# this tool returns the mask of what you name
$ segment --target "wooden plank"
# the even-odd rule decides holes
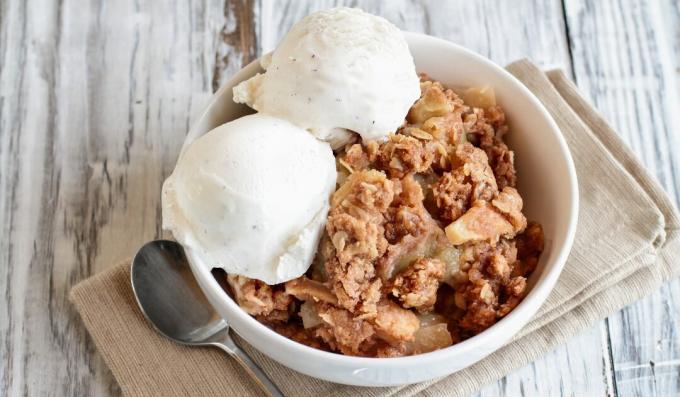
[[[675,80],[675,92],[680,94],[680,3],[676,0],[660,0],[660,7],[653,9],[661,12],[660,18],[664,18],[662,25],[664,30],[659,36],[663,46],[670,49],[671,53],[670,57],[672,61],[670,65],[671,70],[667,74],[671,79]],[[680,134],[678,127],[675,127],[676,136]],[[676,101],[675,108],[677,109],[680,105]]]
[[[255,30],[256,8],[254,0],[224,0],[224,12],[225,22],[220,32],[215,53],[215,60],[212,73],[212,90],[215,91],[228,79],[256,57],[257,45],[257,39]]]
[[[612,2],[602,2],[586,0],[568,0],[566,9],[574,62],[574,70],[577,83],[637,154],[646,167],[652,171],[676,202],[680,202],[676,187],[680,185],[680,158],[671,152],[679,146],[677,125],[680,115],[677,111],[678,92],[674,87],[676,74],[672,49],[662,33],[664,22],[658,2],[643,0],[626,2],[625,6]]]
[[[562,16],[562,7],[559,0],[541,1],[526,0],[509,2],[500,0],[478,1],[415,2],[403,0],[385,2],[366,0],[361,1],[339,0],[307,1],[279,0],[261,0],[260,15],[262,19],[258,31],[258,47],[260,53],[272,51],[284,33],[297,21],[311,12],[336,6],[359,7],[366,11],[384,17],[403,30],[424,33],[443,38],[472,49],[502,65],[527,56],[543,67],[561,67],[569,69],[570,64]]]
[[[0,270],[0,372],[0,395],[28,394],[85,395],[117,394],[117,389],[91,344],[84,345],[85,333],[65,297],[71,285],[130,253],[142,242],[159,234],[159,185],[171,169],[192,115],[201,110],[210,91],[259,51],[271,49],[290,25],[309,10],[331,6],[336,2],[229,2],[201,0],[178,4],[143,1],[92,2],[62,1],[0,1],[0,190],[1,258]],[[527,54],[543,65],[570,67],[559,2],[526,1],[509,3],[498,0],[481,2],[417,3],[398,1],[388,3],[361,1],[357,5],[386,17],[404,29],[424,32],[454,40],[502,63]],[[598,353],[609,350],[598,334],[611,332],[613,341],[621,339],[615,325],[589,331],[549,355],[480,392],[484,395],[525,393],[544,396],[559,391],[576,394],[611,392],[606,383],[608,362]],[[652,323],[664,325],[671,338],[660,340],[677,349],[678,288],[674,285],[651,313]],[[667,0],[661,12],[652,4],[652,11],[664,16],[669,38],[677,38],[677,4]],[[654,371],[677,370],[673,360],[655,361]],[[619,391],[670,390],[666,388],[622,387],[617,370]],[[571,39],[575,41],[579,31],[570,24]],[[654,43],[664,42],[658,32],[653,32]],[[672,82],[665,65],[663,82]],[[627,367],[627,372],[647,369]],[[249,24],[252,16],[261,22]]]
[[[476,2],[466,1],[428,2],[392,1],[388,2],[368,1],[282,1],[262,0],[259,9],[260,22],[257,28],[258,55],[274,49],[281,38],[295,22],[314,11],[340,5],[358,7],[375,14],[385,17],[403,30],[425,33],[444,38],[463,45],[488,57],[501,65],[523,57],[529,57],[544,67],[560,67],[570,70],[570,61],[564,26],[562,5],[560,1],[488,1]],[[587,331],[545,357],[486,387],[476,395],[482,396],[503,395],[554,395],[560,393],[572,395],[601,395],[610,394],[607,378],[611,379],[604,353],[608,352],[608,346],[602,336],[603,324]]]
[[[140,244],[160,234],[160,185],[173,166],[192,114],[202,109],[212,90],[212,77],[220,35],[243,29],[238,6],[224,8],[222,1],[196,0],[185,2],[134,1],[15,0],[0,2],[0,52],[2,59],[0,78],[0,221],[2,230],[0,276],[0,395],[117,395],[118,389],[66,297],[73,284],[134,253]],[[221,61],[221,68],[239,68],[245,48],[232,48],[233,58]]]
[[[678,83],[680,38],[678,2],[670,1],[662,2],[639,0],[627,2],[605,2],[585,0],[568,0],[565,7],[574,61],[574,71],[577,83],[632,148],[647,167],[652,171],[676,202],[680,204],[680,157],[676,154],[680,146],[679,114],[680,92]],[[675,280],[647,298],[628,307],[608,319],[608,323],[617,392],[622,395],[652,395],[667,396],[680,394],[680,298],[680,282]]]
[[[562,346],[538,360],[496,382],[483,388],[476,396],[483,397],[508,396],[587,396],[601,396],[612,395],[606,378],[608,373],[605,363],[602,359],[602,354],[606,347],[601,343],[602,337],[599,327],[594,327],[570,340],[566,345]]]

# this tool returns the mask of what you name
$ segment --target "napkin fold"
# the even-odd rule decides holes
[[[407,386],[386,388],[367,388],[339,385],[305,376],[276,363],[240,340],[242,345],[272,378],[287,396],[410,396],[419,393],[442,396],[465,396],[545,354],[597,321],[659,288],[662,283],[680,274],[680,216],[663,190],[611,128],[584,99],[561,70],[544,73],[526,59],[508,65],[507,70],[525,84],[542,102],[556,121],[569,145],[577,170],[580,193],[579,222],[573,249],[555,288],[535,317],[510,343],[473,366],[441,379]],[[103,358],[126,396],[173,396],[202,395],[241,396],[258,395],[258,390],[241,369],[221,351],[208,348],[189,348],[172,343],[155,332],[144,319],[135,302],[130,285],[130,262],[126,261],[75,286],[69,295]]]

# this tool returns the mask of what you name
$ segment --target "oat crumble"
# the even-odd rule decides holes
[[[525,293],[527,278],[535,268],[543,248],[543,231],[539,224],[527,221],[522,212],[522,199],[515,187],[517,180],[513,152],[502,140],[508,129],[504,113],[489,88],[471,88],[458,94],[421,74],[421,96],[411,108],[402,127],[385,142],[370,141],[348,145],[336,154],[339,187],[332,198],[326,228],[314,263],[306,275],[283,284],[270,286],[259,281],[231,275],[226,276],[232,295],[245,311],[283,335],[312,347],[349,355],[373,357],[395,357],[433,351],[461,341],[487,329],[520,303]]]

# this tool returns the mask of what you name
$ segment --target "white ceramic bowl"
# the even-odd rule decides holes
[[[525,203],[525,212],[528,218],[540,222],[544,227],[546,244],[537,269],[530,279],[528,295],[510,314],[482,333],[450,347],[421,355],[398,358],[359,358],[321,351],[295,342],[274,332],[241,310],[220,286],[205,266],[199,266],[192,252],[187,253],[197,280],[210,301],[236,332],[256,348],[278,362],[299,372],[321,379],[346,384],[369,386],[401,385],[423,381],[447,375],[469,366],[503,346],[531,319],[551,291],[562,269],[572,245],[576,226],[578,209],[578,195],[575,169],[567,146],[556,124],[543,106],[527,88],[505,70],[479,55],[452,43],[424,35],[407,33],[406,36],[418,70],[423,72],[449,86],[472,86],[489,85],[494,88],[498,102],[506,112],[510,126],[507,143],[516,153],[516,163],[519,179],[519,188]],[[240,71],[215,94],[208,108],[189,133],[185,145],[216,126],[253,111],[232,101],[232,87],[261,70],[255,61]]]

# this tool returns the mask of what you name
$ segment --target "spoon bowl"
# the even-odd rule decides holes
[[[133,290],[139,305],[156,330],[173,341],[184,344],[202,344],[206,338],[224,330],[228,330],[228,325],[213,309],[195,280],[187,264],[187,259],[181,246],[175,242],[164,240],[157,240],[146,244],[134,258],[131,274]]]
[[[237,360],[251,375],[269,396],[282,396],[282,394],[255,362],[234,342],[229,333],[229,327],[226,321],[219,316],[205,296],[195,279],[190,269],[182,246],[176,242],[167,240],[155,240],[144,245],[134,257],[131,270],[131,284],[137,302],[143,314],[157,331],[166,337],[178,343],[193,346],[213,346],[221,348]]]

